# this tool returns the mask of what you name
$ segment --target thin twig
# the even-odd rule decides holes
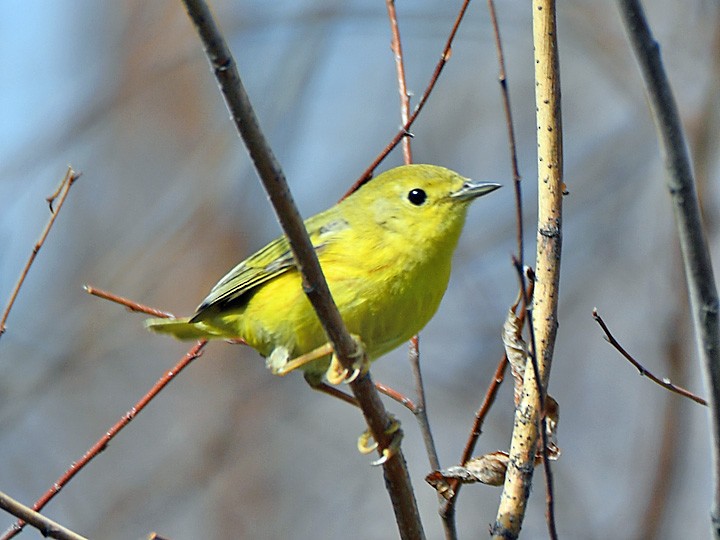
[[[84,285],[83,287],[86,292],[94,296],[96,296],[124,306],[133,312],[139,312],[160,318],[175,318],[172,313],[147,306],[117,295],[113,293],[100,289],[94,287],[90,285]]]
[[[76,533],[17,501],[1,491],[0,493],[0,508],[11,514],[34,527],[45,537],[54,538],[60,540],[86,540],[86,538]]]
[[[524,234],[522,204],[521,177],[518,166],[516,141],[505,65],[503,48],[494,0],[487,0],[488,9],[494,34],[499,69],[498,80],[500,84],[507,131],[515,195],[516,217],[516,235],[517,249],[516,258],[519,262],[520,266],[524,266]]]
[[[412,399],[392,388],[378,381],[374,383],[379,392],[389,397],[400,404],[408,409],[411,413],[416,414],[417,410],[417,406]]]
[[[626,351],[613,335],[602,318],[598,313],[597,308],[594,308],[592,314],[595,321],[599,324],[605,335],[605,339],[638,370],[640,375],[646,377],[665,389],[692,400],[699,404],[707,406],[708,402],[704,399],[690,391],[673,384],[669,379],[665,378],[661,379],[648,370],[629,353]]]
[[[456,18],[440,58],[435,68],[428,84],[413,112],[403,126],[388,144],[345,194],[343,198],[355,191],[364,184],[369,181],[377,167],[397,145],[401,140],[410,134],[409,130],[425,105],[436,84],[445,65],[450,58],[453,41],[471,0],[464,0],[459,12]]]
[[[176,365],[165,373],[141,399],[130,409],[101,437],[86,452],[81,459],[73,463],[33,505],[34,510],[39,511],[51,500],[93,459],[103,451],[114,437],[132,421],[170,382],[194,360],[200,356],[207,342],[206,340],[200,340],[190,349]],[[0,540],[8,540],[20,532],[25,525],[25,521],[21,520],[10,527],[2,536]]]
[[[386,5],[391,28],[391,48],[394,56],[396,67],[398,87],[400,98],[401,120],[403,125],[407,124],[409,117],[410,101],[410,97],[407,89],[402,46],[394,0],[386,0]],[[413,162],[411,144],[411,138],[408,136],[402,138],[402,144],[405,165]]]
[[[507,357],[504,354],[496,368],[494,375],[488,388],[480,408],[475,412],[473,424],[469,437],[464,449],[459,463],[463,465],[471,458],[478,440],[482,432],[482,428],[484,421],[494,402],[504,379],[505,373],[508,364]],[[440,514],[443,520],[454,521],[456,503],[458,495],[462,485],[457,479],[451,479],[451,485],[452,495],[440,510]]]
[[[351,371],[354,360],[361,352],[347,331],[331,295],[312,245],[291,195],[284,175],[261,129],[231,53],[204,0],[182,0],[198,32],[230,113],[254,163],[255,167],[290,244],[298,270],[303,277],[303,287],[341,364]],[[410,478],[402,452],[398,449],[394,456],[383,463],[385,482],[394,510],[401,538],[423,538],[424,534]],[[348,384],[360,406],[373,438],[378,442],[379,451],[390,446],[394,436],[390,429],[392,422],[368,373]]]
[[[409,350],[409,358],[414,380],[417,403],[412,409],[420,428],[430,465],[432,470],[440,470],[440,464],[427,413],[425,392],[420,364],[419,336],[415,335],[410,341]],[[396,67],[398,89],[400,97],[400,104],[401,118],[404,125],[408,122],[410,107],[410,100],[407,88],[401,38],[394,0],[386,0],[386,4],[391,28],[391,46],[394,56]],[[413,162],[410,137],[404,137],[403,142],[403,155],[405,165]],[[445,535],[450,539],[457,537],[449,532]],[[442,501],[442,496],[438,499]]]
[[[524,266],[524,242],[521,181],[518,165],[513,119],[507,80],[502,42],[494,1],[488,0],[487,4],[494,35],[498,64],[498,80],[500,84],[506,123],[515,194],[516,222],[517,260]],[[505,354],[498,364],[493,378],[480,408],[476,411],[474,423],[460,461],[461,465],[468,461],[471,457],[481,433],[482,424],[494,401],[498,391],[504,379],[504,375],[507,365],[507,358]],[[452,487],[452,496],[445,504],[440,512],[443,519],[454,519],[455,511],[455,504],[462,484],[454,479]],[[527,306],[524,304],[520,319],[524,319]],[[523,300],[526,295],[520,295]]]
[[[39,239],[34,246],[30,256],[24,267],[16,284],[12,291],[7,305],[0,319],[0,338],[6,330],[6,323],[12,308],[21,288],[36,257],[43,245],[66,199],[70,189],[73,184],[80,176],[70,166],[55,192],[45,200],[49,201],[51,215],[41,234]],[[53,210],[53,203],[57,199],[57,208]]]
[[[517,538],[523,521],[531,485],[538,438],[545,439],[543,400],[548,383],[557,330],[557,314],[561,244],[562,197],[564,189],[562,179],[562,129],[560,99],[560,87],[555,0],[533,0],[532,6],[535,61],[535,100],[537,115],[538,153],[538,217],[535,290],[528,316],[532,328],[530,359],[524,377],[522,398],[516,409],[508,468],[495,523],[492,528],[493,538],[512,539]],[[546,502],[548,531],[551,538],[556,538],[552,477],[548,460],[544,459],[546,478]],[[522,267],[517,270],[522,275]],[[546,451],[544,442],[542,452]]]
[[[695,336],[707,386],[710,391],[708,398],[712,439],[713,497],[711,509],[712,529],[715,538],[720,538],[720,410],[720,343],[719,302],[707,240],[703,228],[693,174],[682,125],[669,82],[662,63],[658,44],[654,39],[646,20],[642,6],[638,0],[618,0],[619,10],[632,47],[639,63],[652,116],[655,122],[665,162],[667,186],[671,195],[687,282]]]
[[[432,470],[439,470],[440,466],[439,460],[427,413],[425,393],[420,363],[419,344],[419,336],[416,335],[411,339],[409,353],[409,358],[415,383],[415,391],[417,402],[415,406],[414,414],[419,424],[429,461]]]

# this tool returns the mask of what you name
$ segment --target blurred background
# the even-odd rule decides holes
[[[70,164],[81,173],[20,294],[0,343],[0,490],[30,505],[190,347],[144,331],[143,317],[83,292],[87,283],[178,314],[189,314],[226,270],[279,234],[279,227],[225,109],[197,37],[180,2],[7,1],[0,3],[0,112],[0,301],[4,304],[49,214],[46,201]],[[559,444],[564,454],[554,466],[558,531],[567,539],[708,537],[711,483],[707,411],[644,380],[605,342],[590,313],[596,306],[620,341],[650,369],[704,395],[686,303],[686,290],[661,159],[636,66],[612,2],[583,1],[558,4],[566,180],[560,324],[549,392],[560,402]],[[354,449],[364,425],[358,411],[308,389],[300,376],[274,378],[254,350],[216,342],[45,509],[49,517],[91,538],[141,538],[153,530],[173,540],[196,538],[393,538],[397,533],[381,473]],[[302,214],[309,216],[336,202],[400,126],[398,96],[385,2],[237,0],[212,2],[262,124],[285,171]],[[439,312],[420,337],[430,419],[443,466],[455,465],[502,350],[499,331],[518,284],[511,263],[515,236],[513,190],[493,40],[485,2],[472,4],[437,88],[413,130],[414,160],[448,166],[468,176],[509,186],[474,205],[457,252],[451,284]],[[713,253],[718,254],[720,70],[720,10],[714,1],[645,2],[690,140]],[[534,259],[535,137],[530,6],[498,1],[524,186],[527,260]],[[419,97],[439,56],[461,2],[397,1],[409,87]],[[405,427],[404,447],[429,538],[442,538],[435,493],[422,479],[430,469],[416,423],[403,407],[388,403]],[[462,538],[483,537],[494,520],[501,488],[473,485],[461,491],[457,522]],[[512,388],[506,380],[476,452],[508,448],[512,424]],[[373,365],[374,378],[414,395],[404,347]],[[543,474],[538,472],[523,532],[525,538],[545,538]],[[396,151],[380,170],[402,163]],[[3,513],[3,530],[14,520]]]

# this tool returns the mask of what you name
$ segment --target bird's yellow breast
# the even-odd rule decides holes
[[[364,233],[358,234],[357,226],[352,233],[352,243],[338,237],[323,250],[319,258],[331,292],[349,332],[362,338],[368,358],[373,360],[398,346],[418,332],[430,319],[437,309],[448,283],[453,245],[437,250],[429,257],[427,251],[418,254],[418,248],[399,235],[375,230],[371,227]],[[302,289],[301,277],[295,269],[282,274],[265,284],[254,293],[241,312],[222,315],[234,319],[242,338],[265,357],[278,347],[284,347],[293,358],[323,345],[327,340],[317,317]],[[312,366],[311,371],[327,369],[327,359]]]

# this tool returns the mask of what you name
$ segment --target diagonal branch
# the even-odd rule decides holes
[[[20,290],[37,255],[44,243],[69,193],[70,188],[80,175],[75,172],[71,167],[68,167],[67,172],[55,192],[47,200],[49,204],[51,215],[39,239],[34,246],[30,256],[11,294],[7,305],[0,319],[0,338],[5,331],[7,319]],[[53,209],[53,205],[57,199],[57,207]]]
[[[665,162],[667,186],[672,200],[686,277],[698,351],[709,391],[708,397],[712,438],[712,451],[714,492],[711,512],[713,535],[720,539],[720,410],[720,347],[719,304],[710,255],[703,227],[694,179],[686,142],[677,108],[662,62],[658,44],[654,39],[646,20],[642,6],[638,0],[618,0],[621,17],[639,65],[648,98],[651,113],[655,122]]]
[[[200,340],[169,370],[165,372],[147,393],[141,398],[111,427],[90,447],[80,459],[72,464],[33,505],[33,510],[38,511],[46,506],[85,466],[107,448],[108,444],[139,414],[143,411],[148,404],[173,380],[200,355],[208,341]],[[21,532],[26,523],[20,519],[2,534],[0,540],[8,540]]]
[[[596,308],[594,308],[592,314],[595,321],[599,324],[605,335],[605,339],[624,357],[637,369],[640,375],[646,377],[660,386],[672,392],[692,400],[701,405],[707,406],[708,404],[706,400],[684,388],[678,386],[672,383],[669,379],[665,378],[661,379],[648,370],[622,347],[611,332],[602,318],[598,313]]]
[[[402,127],[371,164],[351,187],[344,196],[345,197],[355,191],[371,178],[375,169],[399,143],[402,139],[409,136],[409,130],[421,112],[434,88],[445,65],[452,55],[452,45],[460,25],[469,6],[470,0],[464,0],[453,25],[440,58],[431,76],[429,83],[414,109],[412,113]]]
[[[28,523],[37,529],[44,537],[48,537],[60,540],[86,540],[84,537],[68,529],[56,522],[46,517],[34,510],[20,503],[4,493],[0,492],[0,508],[8,512],[26,523]]]
[[[331,295],[300,215],[294,203],[282,170],[262,132],[230,51],[204,0],[182,0],[198,32],[228,108],[265,188],[282,227],[289,240],[297,266],[303,277],[303,288],[315,310],[335,352],[344,367],[351,369],[354,357],[358,354],[357,346],[347,331]],[[386,483],[402,538],[423,538],[424,534],[407,467],[402,453],[399,449],[394,456],[383,464]],[[368,373],[349,384],[359,404],[371,432],[381,448],[387,448],[393,436],[386,432],[392,423]]]

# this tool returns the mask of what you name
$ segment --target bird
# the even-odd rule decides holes
[[[499,188],[500,184],[470,180],[447,168],[428,164],[410,164],[385,171],[330,208],[307,219],[304,223],[332,295],[347,328],[359,346],[362,358],[351,374],[339,365],[317,316],[303,290],[302,277],[296,266],[288,239],[284,236],[277,238],[230,270],[212,289],[190,317],[146,320],[146,327],[153,332],[169,334],[181,339],[223,339],[247,344],[262,355],[273,373],[282,375],[301,368],[311,386],[318,386],[324,378],[334,384],[352,379],[368,368],[367,364],[402,344],[420,331],[434,315],[447,288],[453,255],[471,202]]]

